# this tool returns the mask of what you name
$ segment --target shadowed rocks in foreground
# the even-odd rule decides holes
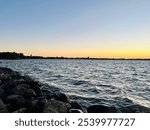
[[[0,98],[0,112],[3,113],[8,113],[7,109],[2,100]]]
[[[9,112],[20,113],[65,113],[72,112],[71,109],[75,109],[77,108],[73,106],[76,104],[76,107],[78,103],[71,102],[71,101],[68,96],[61,92],[60,91],[59,89],[55,88],[45,85],[33,80],[29,77],[27,76],[23,76],[19,73],[12,70],[8,68],[0,68],[0,113],[4,112],[5,113]],[[82,112],[82,106],[80,110],[77,111]]]

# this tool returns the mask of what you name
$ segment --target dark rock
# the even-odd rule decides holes
[[[59,92],[61,93],[56,93],[54,96],[55,99],[63,102],[68,102],[69,103],[70,101],[69,97],[63,93]]]
[[[12,73],[13,72],[10,68],[0,67],[0,71],[4,73]]]
[[[5,80],[9,79],[11,77],[9,76],[11,75],[7,74],[2,73],[1,75],[0,73],[0,80],[4,81]]]
[[[71,112],[81,112],[82,110],[80,104],[76,103],[72,103],[72,107],[70,104],[70,100],[68,96],[63,93],[61,93],[59,89],[55,87],[44,84],[40,84],[39,82],[33,80],[28,76],[21,76],[19,73],[12,70],[8,68],[1,68],[0,66],[0,96],[2,100],[3,107],[7,108],[4,110],[9,110],[6,112],[13,112],[15,113],[30,112],[34,113],[41,112],[39,113],[44,112],[48,113],[51,112],[66,113],[70,111]],[[45,90],[43,89],[46,88]]]
[[[28,108],[26,112],[31,113],[42,113],[45,107],[45,105],[47,102],[47,100],[46,99],[42,99],[40,100],[33,100],[31,103],[31,104]]]
[[[42,90],[42,93],[44,97],[48,100],[55,97],[53,92],[52,92],[49,90]]]
[[[20,79],[15,80],[15,82],[17,85],[20,84],[27,84],[31,87],[30,88],[34,90],[34,91],[37,95],[42,93],[41,88],[40,90],[40,86],[38,82],[34,81],[28,77],[22,76],[21,75]]]
[[[87,108],[87,110],[88,113],[118,113],[118,111],[115,107],[111,107],[103,105],[94,105]]]
[[[71,109],[78,109],[85,113],[86,113],[86,109],[82,107],[82,105],[78,102],[74,101],[70,103],[71,107]]]
[[[37,105],[39,109],[39,112],[43,112],[46,104],[47,103],[47,99],[42,99],[38,101]]]
[[[32,79],[28,79],[30,78],[28,77],[25,83],[29,84],[31,89],[35,90],[34,91],[37,95],[42,93],[42,91],[41,91],[39,82],[33,81]]]
[[[87,110],[88,113],[105,113],[106,112],[107,114],[108,110],[108,107],[107,106],[99,105],[94,105],[87,108]]]
[[[10,80],[5,80],[1,86],[0,85],[0,89],[3,89],[5,92],[4,96],[5,94],[5,96],[13,94],[13,89],[15,86],[14,82],[13,81],[13,80],[8,79]],[[4,97],[3,96],[3,98],[4,98]]]
[[[18,84],[22,84],[26,81],[24,79],[20,78],[18,79],[14,79],[14,82],[17,86]]]
[[[29,113],[38,113],[40,110],[38,105],[37,105],[39,100],[34,100],[29,103],[31,103],[27,108],[26,112]]]
[[[27,84],[31,82],[35,82],[28,76],[22,76],[22,78],[26,81],[23,83],[27,83]]]
[[[13,80],[11,79],[7,79],[9,80],[5,80],[1,86],[1,88],[5,89],[6,90],[11,89],[15,87],[15,84]]]
[[[0,86],[2,84],[2,80],[0,78]]]
[[[0,113],[8,113],[8,111],[6,107],[0,97]]]
[[[40,88],[40,86],[36,86],[30,85],[30,88],[34,90],[34,92],[38,95],[40,95],[42,92]]]
[[[21,108],[17,110],[12,113],[26,113],[27,109],[28,108]]]
[[[80,103],[76,102],[71,102],[70,105],[71,103],[71,108],[78,109],[82,109],[82,107]]]
[[[1,67],[0,69],[0,73],[5,75],[8,76],[8,77],[3,80],[10,79],[11,77],[15,78],[20,77],[20,74],[19,73],[14,71],[9,68],[5,68]]]
[[[23,107],[26,106],[26,100],[24,99],[25,98],[19,95],[9,95],[6,99],[6,103],[13,104],[11,105],[17,106],[17,108]]]
[[[39,104],[46,104],[47,103],[47,99],[41,99],[40,101],[39,99]]]
[[[31,98],[36,96],[36,93],[32,90],[34,89],[30,89],[30,86],[27,84],[20,84],[17,86],[16,87],[14,90],[14,93],[22,96],[27,99],[31,99]]]
[[[43,112],[46,113],[67,113],[68,111],[71,107],[72,106],[68,103],[63,102],[56,100],[48,100],[48,102],[46,104]]]
[[[5,92],[4,89],[0,88],[0,98],[4,96]]]
[[[83,113],[83,111],[79,109],[71,109],[70,108],[69,113]]]
[[[41,95],[35,98],[38,100],[46,99],[45,96]]]

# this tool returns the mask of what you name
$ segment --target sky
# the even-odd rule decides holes
[[[115,58],[150,58],[150,0],[0,0],[0,51],[21,52],[26,55],[51,56],[83,57]]]

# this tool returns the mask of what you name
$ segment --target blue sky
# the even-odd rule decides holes
[[[54,56],[72,56],[70,57],[79,56],[102,57],[150,57],[149,51],[150,49],[150,7],[149,9],[150,1],[148,0],[0,0],[0,44],[1,46],[0,51],[11,51],[22,52],[28,55],[31,54],[35,55]]]

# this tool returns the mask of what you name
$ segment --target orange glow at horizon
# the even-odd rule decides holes
[[[139,51],[137,50],[110,50],[104,51],[106,50],[97,50],[93,51],[87,50],[88,51],[82,50],[76,51],[71,50],[67,51],[69,50],[61,51],[51,51],[53,50],[47,51],[42,50],[40,51],[33,51],[27,52],[29,51],[24,51],[24,54],[27,55],[39,56],[50,57],[58,57],[56,56],[61,57],[61,56],[66,57],[83,57],[100,58],[150,58],[150,54],[148,50]]]

